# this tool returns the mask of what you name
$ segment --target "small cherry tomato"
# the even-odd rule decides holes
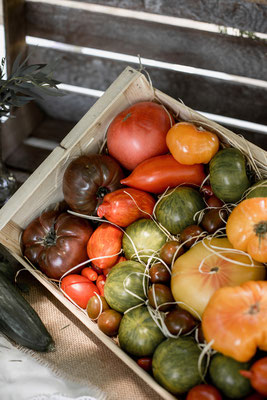
[[[204,216],[201,222],[201,226],[202,226],[204,230],[211,234],[215,232],[220,228],[224,227],[225,225],[225,221],[227,217],[227,212],[226,210],[215,208],[217,209],[212,209],[207,211]]]
[[[147,372],[151,372],[152,370],[152,357],[146,356],[148,357],[143,357],[138,359],[137,362],[138,365]]]
[[[168,286],[159,283],[155,283],[149,288],[148,293],[148,298],[149,302],[152,307],[164,312],[169,310],[174,306],[171,304],[163,304],[165,303],[174,302],[174,301],[171,290]]]
[[[187,122],[178,122],[168,132],[166,138],[166,142],[169,149],[174,158],[180,163],[186,165],[203,164],[201,163],[207,164],[219,149],[219,140],[216,134],[206,130],[201,127],[198,127],[191,123]]]
[[[101,268],[97,266],[92,262],[91,264],[91,268],[99,275],[101,275],[103,273],[103,269],[101,269]]]
[[[150,279],[151,283],[166,283],[170,282],[171,277],[170,273],[167,269],[164,264],[160,263],[156,263],[151,267],[149,271]]]
[[[212,189],[210,185],[203,185],[200,189],[200,191],[204,196],[205,197],[209,198],[210,197],[214,194],[213,193]]]
[[[122,316],[120,313],[112,309],[107,309],[100,315],[97,322],[99,329],[107,335],[109,336],[113,336],[117,335]]]
[[[85,309],[90,298],[96,294],[100,294],[98,289],[94,283],[87,278],[83,276],[76,274],[70,274],[62,279],[61,284],[61,289],[81,308]]]
[[[181,232],[180,237],[181,242],[185,244],[183,245],[187,248],[189,248],[198,240],[199,234],[200,236],[203,231],[203,230],[200,226],[196,225],[189,225]]]
[[[186,397],[186,400],[221,400],[223,399],[219,391],[214,386],[207,384],[201,384],[192,388],[188,393]]]
[[[100,315],[101,313],[110,308],[104,297],[105,296],[99,296],[101,297],[94,295],[96,296],[92,296],[89,300],[86,308],[88,316],[92,319],[97,319]]]
[[[171,265],[174,255],[178,248],[180,247],[179,251],[177,253],[175,256],[175,260],[176,259],[181,255],[184,253],[184,248],[179,246],[182,244],[178,241],[173,240],[165,243],[162,247],[160,251],[160,257],[167,265]]]
[[[81,275],[87,278],[91,281],[96,281],[98,276],[97,272],[90,267],[88,267],[84,268],[81,272]]]
[[[96,285],[99,291],[101,296],[104,296],[104,287],[106,279],[106,276],[104,275],[99,275],[96,282]]]
[[[164,321],[166,326],[168,330],[171,334],[176,335],[179,333],[183,335],[191,331],[197,324],[196,320],[194,318],[188,311],[181,308],[177,306],[177,308],[173,310],[170,311],[166,316]]]
[[[210,207],[222,207],[224,204],[224,202],[214,195],[210,196],[207,200],[206,198],[206,204]]]
[[[245,370],[241,370],[240,373],[243,376],[249,379],[253,388],[259,393],[262,395],[267,396],[267,357],[264,357],[254,362],[249,371]]]

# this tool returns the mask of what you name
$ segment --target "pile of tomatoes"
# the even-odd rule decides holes
[[[267,261],[267,176],[258,176],[248,168],[247,158],[236,148],[223,146],[215,132],[189,122],[176,122],[170,110],[154,102],[140,102],[116,115],[107,130],[107,145],[102,154],[86,154],[72,160],[65,170],[62,185],[64,200],[57,209],[45,211],[28,225],[22,235],[23,254],[49,278],[56,281],[66,296],[79,307],[87,311],[90,318],[96,321],[101,331],[112,337],[120,336],[120,327],[125,314],[132,307],[145,305],[159,314],[165,337],[193,336],[197,344],[212,342],[213,349],[240,362],[252,360],[258,348],[267,351],[267,284],[264,265]],[[196,384],[183,390],[158,381],[175,395],[187,393],[187,399],[222,399],[219,389],[207,384]],[[144,270],[143,286],[136,281],[128,287],[121,271],[123,265],[131,271],[138,262]],[[153,353],[136,356],[129,351],[143,369],[153,373]],[[267,396],[267,378],[265,370],[263,383],[254,386],[257,391]],[[123,279],[120,294],[114,284],[115,275],[117,280]]]

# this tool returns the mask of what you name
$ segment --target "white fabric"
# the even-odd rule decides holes
[[[106,398],[98,389],[86,387],[70,381],[65,381],[64,379],[54,375],[52,371],[46,366],[40,364],[32,357],[28,354],[23,352],[15,347],[4,337],[0,335],[0,400],[70,400],[74,399],[79,400],[102,400]]]

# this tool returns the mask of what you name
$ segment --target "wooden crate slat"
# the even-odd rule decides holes
[[[3,8],[4,23],[5,37],[6,59],[7,63],[7,70],[10,74],[12,65],[18,54],[21,52],[25,55],[26,51],[26,46],[25,37],[26,31],[24,10],[25,10],[25,0],[2,0]]]
[[[266,80],[266,41],[249,39],[179,27],[97,13],[49,4],[28,2],[27,7],[27,35],[50,39],[55,41],[133,55],[140,55],[147,58],[173,63],[181,64],[210,70],[221,71],[231,74]]]
[[[154,1],[132,0],[83,0],[84,3],[92,3],[107,6],[117,7],[125,9],[148,12],[153,14],[166,15],[181,18],[191,19],[193,20],[237,28],[241,30],[259,32],[267,32],[267,0],[254,0],[250,1],[238,0],[182,0]],[[82,0],[73,0],[77,2]]]
[[[260,123],[267,124],[266,106],[267,102],[267,89],[200,76],[177,72],[158,68],[146,67],[151,77],[153,85],[175,98],[179,98],[190,107],[203,111]],[[104,91],[116,78],[128,64],[123,62],[54,50],[38,47],[34,48],[30,47],[32,54],[31,62],[51,62],[56,59],[60,60],[54,76],[61,81],[68,84]],[[55,112],[59,112],[62,119],[69,119],[69,109],[75,118],[89,109],[89,105],[94,103],[96,99],[81,95],[69,94],[67,96],[50,99],[39,103],[48,114],[53,116]],[[131,66],[137,68],[136,64]]]

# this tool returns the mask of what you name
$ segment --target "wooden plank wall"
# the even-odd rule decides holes
[[[267,0],[181,0],[157,1],[141,0],[73,1],[63,0],[10,0],[8,5],[9,13],[16,7],[16,14],[8,15],[10,20],[16,21],[20,12],[22,25],[16,34],[16,38],[8,39],[7,47],[16,42],[25,47],[25,38],[31,57],[29,62],[41,62],[48,63],[58,61],[55,77],[68,86],[66,96],[59,98],[46,98],[38,104],[49,119],[68,121],[70,125],[78,121],[81,117],[128,64],[139,69],[138,55],[150,76],[154,86],[175,98],[179,98],[187,105],[199,111],[247,121],[267,126],[266,106],[267,102]],[[267,148],[266,134],[254,132],[257,127],[246,129],[235,127],[235,131],[243,133],[248,139],[262,147]],[[62,139],[63,132],[54,128],[55,141]],[[39,129],[35,135],[44,135],[45,129]],[[263,132],[265,127],[259,127]]]

